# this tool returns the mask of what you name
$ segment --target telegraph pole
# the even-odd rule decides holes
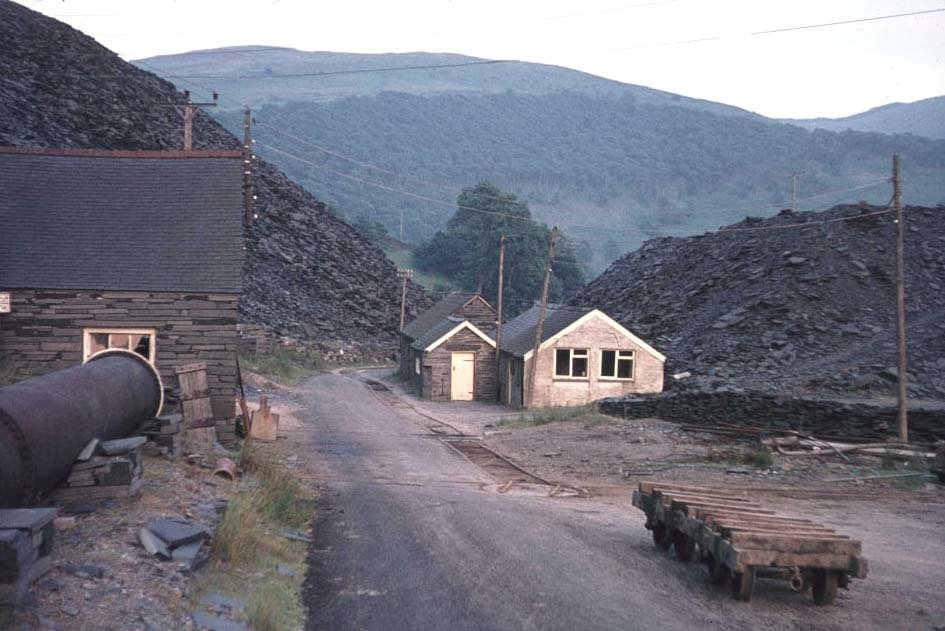
[[[532,355],[532,361],[529,373],[529,377],[527,393],[527,407],[532,407],[534,392],[534,386],[537,373],[537,369],[539,349],[542,341],[542,334],[550,282],[554,257],[555,243],[557,235],[557,227],[553,226],[550,238],[548,256],[546,266],[538,320],[536,326],[535,342]]]
[[[498,275],[497,314],[496,337],[495,341],[496,347],[496,380],[497,390],[500,389],[500,383],[499,372],[501,364],[500,359],[500,354],[501,332],[503,320],[503,297],[504,257],[506,236],[500,236],[499,252]]]
[[[401,300],[400,323],[400,332],[403,332],[405,324],[405,310],[406,302],[407,284],[408,280],[413,274],[413,270],[408,268],[397,270],[398,275],[402,280],[402,295]]]
[[[792,212],[797,212],[797,175],[796,173],[792,175],[792,197],[791,206]]]
[[[185,103],[182,104],[184,108],[184,151],[191,151],[193,148],[193,120],[195,110],[201,107],[217,107],[218,94],[214,91],[213,95],[213,102],[205,103],[194,103],[190,101],[190,91],[185,89],[184,94]]]
[[[405,212],[401,211],[400,216],[400,242],[403,243],[404,241],[404,213]]]
[[[243,126],[243,145],[242,149],[243,159],[243,176],[244,210],[245,212],[244,223],[247,228],[251,227],[254,219],[254,200],[252,176],[252,161],[254,157],[252,150],[251,127],[251,112],[249,108],[244,109]]]
[[[896,282],[897,334],[898,406],[898,421],[899,439],[904,442],[908,442],[906,345],[904,293],[904,222],[901,198],[901,188],[899,154],[893,154],[893,185],[894,189],[893,204],[896,215]]]

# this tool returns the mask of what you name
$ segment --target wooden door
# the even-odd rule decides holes
[[[451,400],[474,400],[475,353],[471,352],[453,352],[451,356]]]

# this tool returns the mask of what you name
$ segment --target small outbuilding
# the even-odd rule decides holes
[[[496,389],[495,373],[496,363],[494,340],[483,331],[494,329],[496,322],[496,313],[493,307],[477,293],[448,295],[405,327],[401,337],[400,373],[421,397],[439,401],[458,400],[479,400],[494,401]]]
[[[217,418],[233,416],[237,341],[237,315],[243,260],[243,162],[239,151],[113,151],[2,147],[0,155],[0,360],[21,377],[38,375],[82,363],[97,352],[114,347],[136,352],[157,368],[168,387],[176,383],[175,368],[196,362],[206,363],[209,395]]]
[[[662,392],[665,356],[600,310],[574,307],[551,306],[547,308],[538,355],[535,386],[531,406],[527,400],[527,382],[533,359],[539,308],[535,306],[502,326],[499,367],[499,402],[516,407],[544,407],[582,405],[603,398],[635,393]]]

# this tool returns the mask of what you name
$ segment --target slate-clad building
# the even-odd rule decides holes
[[[495,342],[485,331],[493,329],[496,323],[496,313],[492,306],[475,292],[448,295],[405,327],[401,337],[400,373],[422,397],[434,400],[495,400]]]
[[[71,366],[106,348],[123,348],[138,352],[155,364],[168,386],[176,385],[173,367],[197,361],[207,363],[209,388],[217,416],[232,416],[237,338],[237,311],[243,255],[242,162],[240,152],[206,151],[172,152],[140,152],[0,147],[0,293],[10,293],[10,313],[0,313],[0,359],[19,376],[35,375]]]
[[[581,405],[606,397],[635,393],[662,392],[665,356],[598,309],[549,305],[543,325],[532,407],[543,407]],[[537,305],[503,325],[498,370],[499,402],[516,407],[527,407],[526,386],[531,368],[539,310]]]

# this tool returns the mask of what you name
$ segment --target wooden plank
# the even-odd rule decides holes
[[[740,505],[761,507],[761,504],[742,497],[732,498],[698,494],[685,492],[657,490],[653,492],[654,497],[671,498],[683,500],[697,500],[715,502],[723,502],[736,504]]]
[[[707,524],[724,533],[736,530],[758,530],[802,533],[815,532],[831,535],[837,535],[836,531],[830,528],[821,526],[813,525],[808,526],[749,520],[743,521],[717,521],[710,524]]]
[[[809,530],[787,529],[749,525],[733,526],[721,528],[721,534],[725,537],[730,539],[738,534],[756,534],[760,536],[770,535],[773,536],[783,536],[804,538],[805,537],[813,537],[834,540],[851,540],[848,536],[839,534],[835,532],[828,532],[817,530]]]
[[[746,518],[752,518],[776,520],[784,523],[811,524],[815,523],[808,519],[786,516],[778,514],[761,516],[755,514],[736,511],[724,510],[706,510],[704,513],[704,519],[709,520],[713,520],[731,518],[731,519]]]
[[[650,481],[643,481],[639,483],[639,490],[644,493],[651,494],[654,490],[681,491],[679,492],[700,493],[706,495],[722,497],[743,497],[747,494],[743,491],[721,491],[717,489],[702,487]]]
[[[746,514],[770,515],[774,515],[776,511],[768,509],[751,507],[745,507],[728,503],[702,501],[698,502],[674,501],[670,505],[681,510],[686,510],[686,513],[698,517],[695,511],[699,510],[728,509],[742,512]]]
[[[736,572],[744,572],[748,567],[759,566],[816,568],[846,571],[854,571],[858,564],[857,558],[849,554],[815,553],[797,553],[758,549],[743,549],[736,547],[731,547],[728,557],[723,557],[726,564]]]
[[[766,533],[748,532],[733,532],[730,540],[736,548],[746,549],[751,548],[803,554],[815,553],[846,554],[860,554],[864,547],[860,542],[844,537],[838,538],[810,537],[791,535],[775,535]]]

